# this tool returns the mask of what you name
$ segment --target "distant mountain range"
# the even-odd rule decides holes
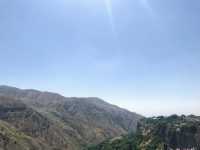
[[[81,150],[90,145],[95,145],[100,143],[107,139],[122,136],[136,131],[138,121],[143,118],[142,116],[110,104],[98,98],[68,98],[55,93],[36,91],[38,90],[24,90],[7,86],[0,86],[0,150]]]

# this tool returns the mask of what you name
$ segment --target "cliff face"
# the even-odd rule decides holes
[[[147,147],[157,148],[160,147],[165,147],[165,149],[170,149],[168,148],[175,149],[188,149],[195,148],[199,147],[200,143],[200,118],[195,116],[183,116],[179,117],[179,116],[174,115],[166,118],[164,117],[151,118],[143,120],[142,122],[138,124],[138,129],[144,139],[141,143],[141,147],[145,149]]]
[[[111,138],[132,132],[136,130],[138,120],[142,118],[141,116],[118,107],[107,103],[102,100],[98,98],[67,98],[55,93],[43,92],[38,91],[34,90],[22,90],[15,88],[4,86],[0,86],[0,119],[15,128],[18,132],[22,133],[36,141],[40,141],[49,148],[57,150],[78,150],[83,149],[85,145],[92,144],[97,144],[103,141],[108,138]]]
[[[177,150],[175,149],[182,150],[199,150],[200,148],[200,117],[194,116],[180,116],[172,115],[174,116],[166,117],[158,117],[142,119],[138,124],[138,128],[136,134],[132,135],[129,135],[112,139],[104,142],[96,146],[88,148],[90,150],[113,150],[117,149],[122,150]]]

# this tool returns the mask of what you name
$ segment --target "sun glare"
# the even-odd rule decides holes
[[[113,34],[116,34],[115,25],[113,13],[112,2],[112,0],[104,0],[107,14],[109,21],[110,26]]]

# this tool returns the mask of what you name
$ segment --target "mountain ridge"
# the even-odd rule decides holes
[[[6,121],[12,125],[17,124],[18,120],[16,116],[20,117],[25,121],[20,122],[21,126],[14,125],[15,128],[21,132],[30,136],[33,138],[41,139],[49,148],[53,148],[51,144],[49,144],[53,142],[57,146],[57,150],[79,150],[89,144],[97,144],[103,141],[108,138],[126,134],[131,132],[135,132],[138,121],[143,117],[137,114],[126,110],[114,105],[108,103],[98,98],[91,97],[87,98],[70,97],[65,97],[61,95],[56,93],[46,92],[40,92],[40,91],[31,89],[27,90],[6,86],[0,86],[0,102],[3,102],[3,98],[12,99],[12,103],[21,103],[27,108],[23,111],[19,111],[15,109],[15,105],[12,105],[14,111],[13,111],[12,115],[6,114],[13,122]],[[41,122],[47,123],[50,128],[46,133],[39,131],[38,136],[35,136],[29,132],[25,132],[28,124],[28,128],[32,129],[35,128],[39,128],[40,126],[39,122],[33,126],[30,125],[34,124],[32,118],[27,119],[23,117],[26,115],[25,110],[31,111],[31,113],[35,114],[35,119],[42,118]],[[4,105],[0,103],[0,107]],[[24,122],[28,122],[27,123],[23,125]],[[53,138],[58,137],[55,139]]]
[[[107,104],[109,103],[111,105],[120,109],[123,109],[130,112],[137,114],[137,113],[133,111],[128,110],[119,106],[115,104],[113,104],[109,102],[107,102],[102,99],[98,97],[80,97],[72,96],[68,97],[64,95],[56,93],[56,92],[49,91],[43,90],[30,89],[22,88],[17,88],[13,86],[4,85],[0,85],[0,96],[1,94],[1,90],[4,89],[4,90],[7,89],[16,91],[20,92],[18,91],[24,91],[32,93],[45,94],[51,94],[52,97],[58,96],[56,97],[62,97],[62,98],[67,100],[71,99],[69,100],[74,99],[83,99],[88,100],[92,99],[90,100],[95,101],[96,98],[97,102],[103,102],[104,104],[107,103]],[[139,114],[138,114],[138,115],[143,116]]]

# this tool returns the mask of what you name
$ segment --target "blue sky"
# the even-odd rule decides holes
[[[175,113],[182,114],[195,114],[200,115],[200,105],[199,101],[200,97],[200,27],[200,2],[197,0],[190,1],[186,0],[167,0],[163,1],[157,0],[48,0],[0,0],[0,84],[14,86],[22,88],[33,88],[48,91],[58,92],[66,96],[91,96],[100,97],[112,103],[147,116],[158,115],[167,115]]]

